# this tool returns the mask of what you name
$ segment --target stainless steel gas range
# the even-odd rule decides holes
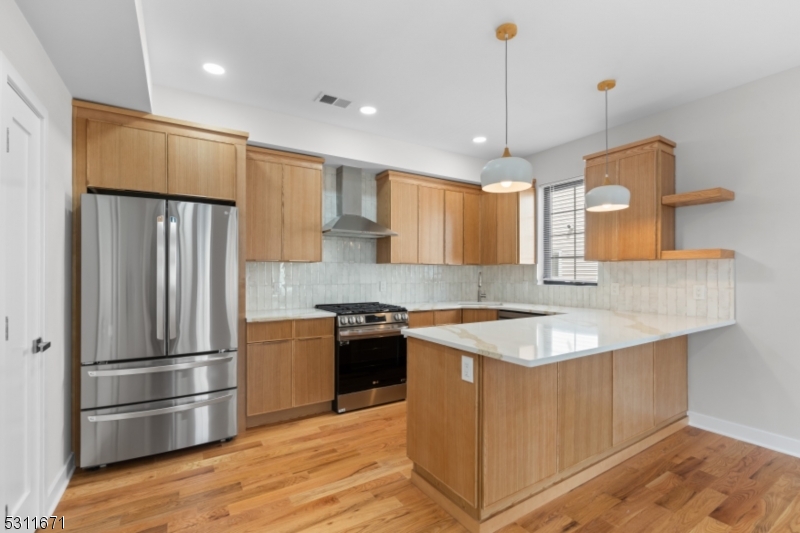
[[[363,303],[317,305],[316,307],[336,314],[335,345],[336,365],[334,410],[339,413],[405,399],[406,395],[406,340],[400,331],[409,324],[407,310],[402,307],[375,302]]]

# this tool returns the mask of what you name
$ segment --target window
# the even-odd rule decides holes
[[[548,284],[574,284],[593,285],[597,283],[598,263],[584,260],[584,241],[585,221],[584,198],[584,178],[580,177],[543,187],[544,215],[544,264],[543,283]]]

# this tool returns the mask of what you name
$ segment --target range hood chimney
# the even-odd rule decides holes
[[[362,178],[361,169],[341,165],[337,170],[336,178],[337,190],[337,210],[338,216],[326,224],[322,230],[323,234],[335,236],[344,236],[362,238],[380,238],[390,236],[397,236],[398,234],[362,216]]]

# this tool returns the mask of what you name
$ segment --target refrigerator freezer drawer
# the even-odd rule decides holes
[[[161,453],[219,440],[235,436],[237,431],[236,406],[236,389],[225,391],[170,400],[81,412],[81,453],[80,466],[84,468]]]
[[[205,355],[163,358],[153,360],[86,366],[81,366],[81,409],[92,409],[167,399],[183,396],[193,395],[233,388],[237,386],[237,363],[238,351]]]

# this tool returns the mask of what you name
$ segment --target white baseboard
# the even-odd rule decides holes
[[[72,452],[68,459],[57,476],[51,483],[47,490],[46,500],[44,508],[47,510],[46,516],[54,515],[55,510],[68,485],[70,479],[74,472],[75,468],[74,454]]]
[[[694,412],[688,411],[689,425],[695,427],[779,452],[800,458],[800,440],[795,439],[743,425]]]

